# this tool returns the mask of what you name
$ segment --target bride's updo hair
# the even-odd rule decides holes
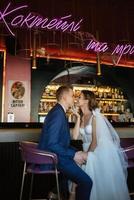
[[[95,94],[91,91],[87,90],[82,90],[81,92],[83,95],[86,101],[87,99],[88,101],[89,110],[91,110],[91,111],[96,109],[97,107],[98,109],[98,105]]]

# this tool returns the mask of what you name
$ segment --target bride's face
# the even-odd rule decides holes
[[[83,93],[81,93],[78,99],[77,104],[79,107],[83,107],[83,106],[88,104],[88,100],[86,100]]]

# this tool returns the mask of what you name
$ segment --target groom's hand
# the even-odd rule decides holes
[[[88,155],[88,152],[83,152],[83,155],[84,163],[86,163]]]
[[[87,159],[87,152],[85,152],[79,151],[75,153],[74,160],[77,164],[81,165],[85,163]]]

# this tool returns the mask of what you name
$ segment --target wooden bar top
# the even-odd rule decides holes
[[[42,126],[44,124],[40,123],[20,123],[4,124],[0,123],[0,142],[17,142],[25,140],[32,141],[38,141],[41,132]],[[134,127],[132,126],[128,126],[130,127],[115,127],[116,130],[119,135],[120,138],[134,138]],[[70,125],[70,130],[71,130],[73,126],[72,124],[68,124]]]

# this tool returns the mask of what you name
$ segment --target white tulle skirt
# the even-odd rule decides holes
[[[100,142],[100,143],[97,147],[94,152],[90,152],[88,153],[88,157],[86,165],[83,165],[82,168],[91,178],[93,182],[93,188],[92,188],[90,200],[130,200],[127,184],[126,179],[121,162],[117,147],[116,148],[113,143],[109,142],[104,141],[106,142]],[[83,148],[86,152],[89,145],[89,143],[83,143]]]

